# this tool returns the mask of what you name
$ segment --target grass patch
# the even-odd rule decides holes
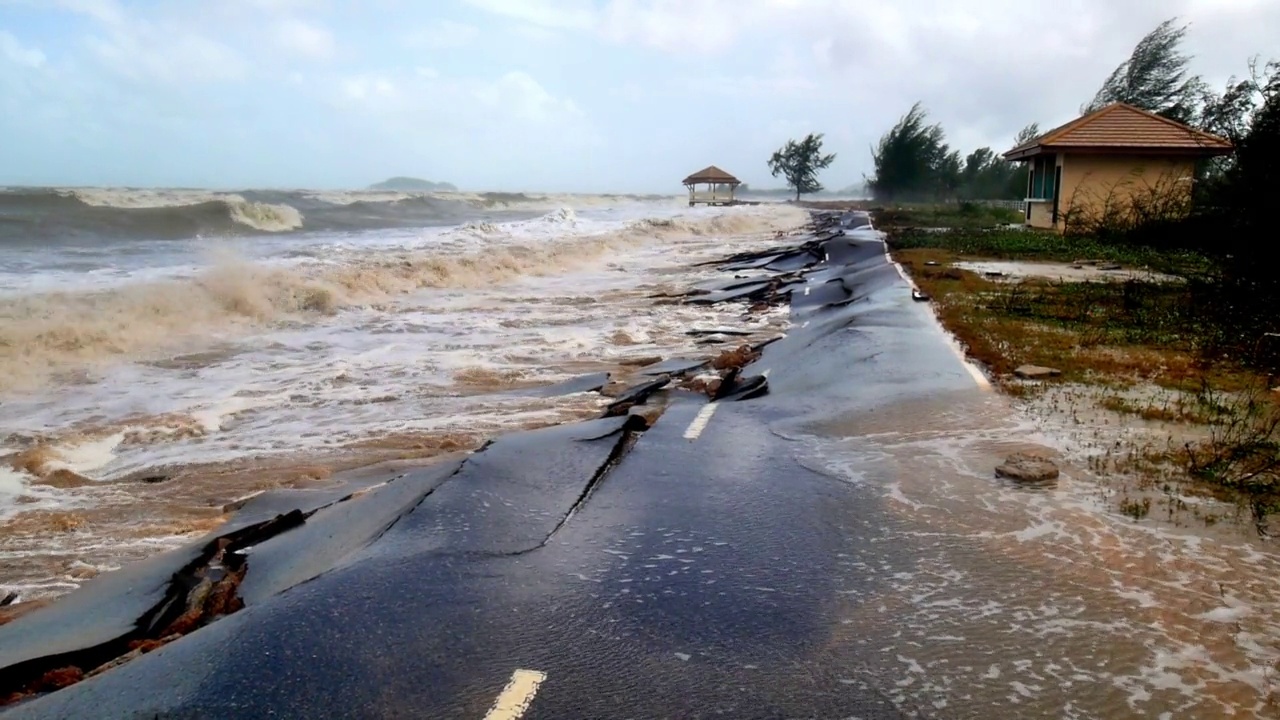
[[[873,209],[876,225],[882,229],[935,228],[971,229],[986,228],[1023,222],[1023,214],[1016,210],[963,201],[957,203],[933,204],[905,204],[887,208]]]
[[[1013,371],[1023,363],[1059,368],[1065,381],[1097,384],[1150,382],[1168,388],[1193,391],[1199,388],[1207,372],[1216,386],[1234,389],[1253,377],[1250,372],[1225,364],[1207,364],[1198,353],[1199,326],[1187,319],[1185,289],[1179,284],[1144,282],[1093,282],[1067,283],[1030,279],[1019,283],[998,282],[952,265],[959,257],[954,251],[923,248],[895,251],[895,257],[910,272],[921,289],[935,300],[935,309],[944,325],[957,336],[969,353],[1009,389]]]
[[[872,212],[877,228],[888,230],[898,230],[910,228],[958,228],[965,229],[986,228],[1022,222],[1024,217],[1020,211],[988,205],[978,202],[932,203],[900,203],[889,206],[870,200],[835,201],[803,200],[797,204],[805,208],[827,210],[858,210]]]
[[[907,228],[890,231],[889,245],[895,250],[938,250],[973,259],[1032,260],[1066,262],[1085,260],[1117,263],[1126,266],[1182,276],[1204,273],[1211,269],[1211,264],[1204,256],[1188,251],[1162,251],[1146,247],[1107,243],[1088,238],[1066,237],[1053,232],[1027,228],[961,229],[934,231]]]

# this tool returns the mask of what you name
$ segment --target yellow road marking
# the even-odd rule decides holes
[[[484,720],[518,720],[527,711],[535,696],[540,685],[546,678],[545,673],[532,670],[517,669],[486,715]]]

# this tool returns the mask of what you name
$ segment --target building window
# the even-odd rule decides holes
[[[1035,155],[1029,186],[1029,199],[1050,200],[1054,198],[1054,192],[1056,165],[1056,155],[1052,154]]]

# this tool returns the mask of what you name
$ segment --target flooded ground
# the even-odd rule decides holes
[[[1116,511],[1113,494],[1131,478],[1094,477],[1087,470],[1087,458],[1100,450],[1080,441],[1092,432],[1072,435],[1070,413],[1035,413],[992,391],[976,390],[848,416],[812,430],[833,440],[812,441],[811,466],[850,482],[884,501],[891,514],[877,531],[882,544],[908,543],[925,550],[908,564],[885,563],[874,543],[845,562],[851,573],[881,578],[892,590],[871,598],[858,596],[834,641],[858,644],[879,655],[890,693],[905,704],[935,711],[938,717],[990,717],[996,707],[1008,717],[1099,718],[1136,717],[1165,718],[1280,717],[1280,552],[1247,524],[1177,525],[1154,515],[1139,522]],[[1030,449],[1057,457],[1065,470],[1056,485],[1031,488],[996,478],[992,470],[1007,454]]]

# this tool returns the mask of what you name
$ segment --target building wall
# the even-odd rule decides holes
[[[1136,199],[1140,207],[1171,212],[1184,212],[1188,209],[1194,174],[1194,161],[1190,159],[1143,156],[1069,154],[1061,158],[1062,178],[1059,200],[1059,222],[1055,227],[1063,230],[1065,225],[1093,223],[1106,216],[1127,217]]]
[[[1034,200],[1027,200],[1029,213],[1025,224],[1033,227],[1044,228],[1054,228],[1052,213],[1053,206],[1052,201]]]

